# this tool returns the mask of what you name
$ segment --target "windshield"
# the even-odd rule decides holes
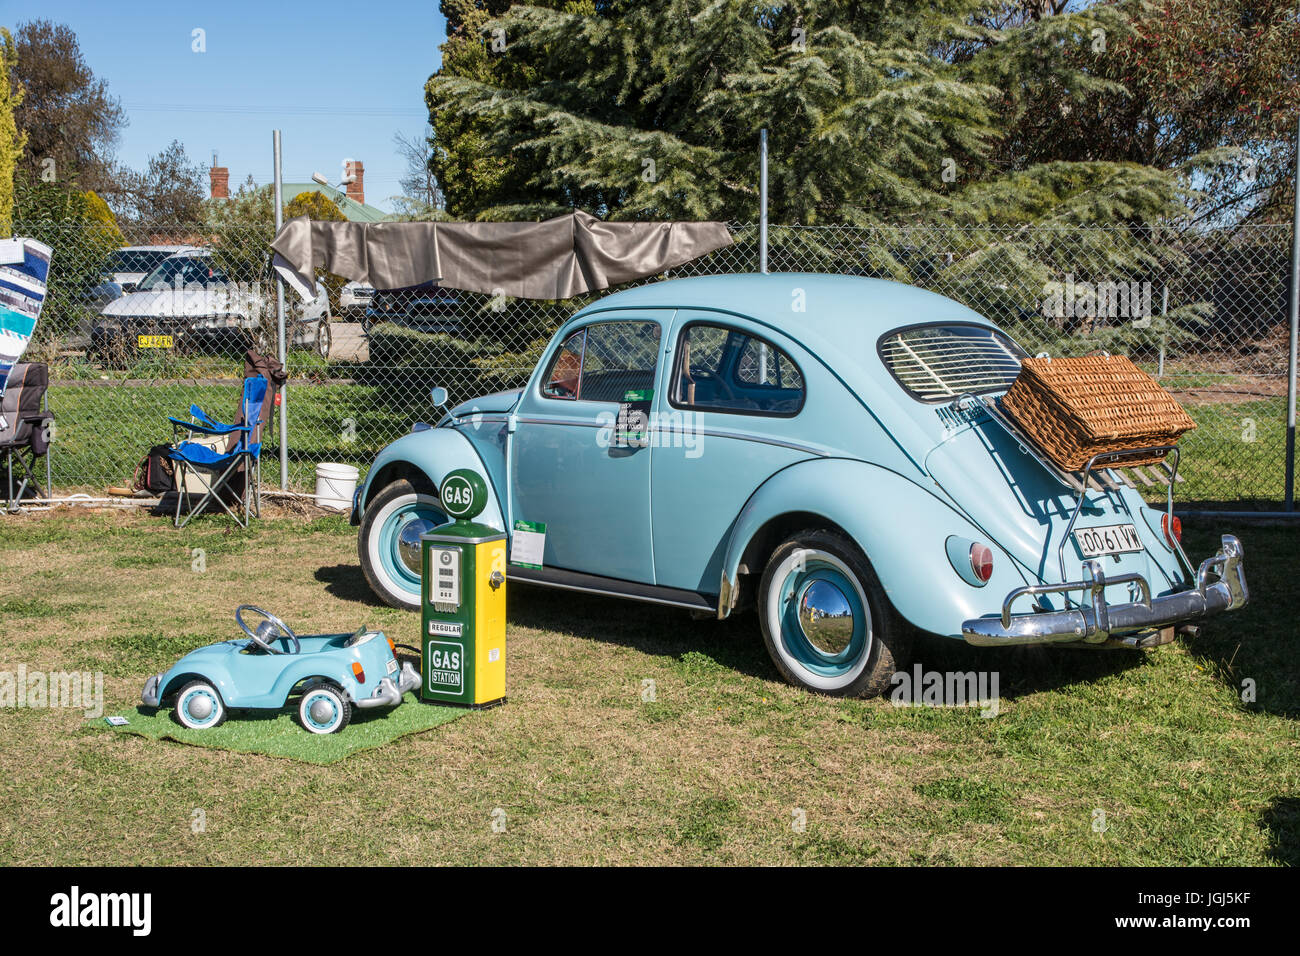
[[[166,260],[140,282],[136,291],[179,290],[190,287],[211,288],[227,284],[229,280],[223,272],[213,269],[208,256],[176,256]]]
[[[962,395],[1007,390],[1015,380],[1026,353],[1010,339],[997,330],[978,325],[955,323],[951,324],[932,324],[903,328],[887,334],[879,342],[879,352],[882,360],[901,386],[916,399],[925,402],[949,401]]]
[[[113,253],[109,261],[108,271],[116,273],[148,273],[174,253],[163,250],[137,250],[123,249]]]

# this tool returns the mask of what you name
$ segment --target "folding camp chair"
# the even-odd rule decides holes
[[[46,364],[20,363],[11,368],[6,388],[0,401],[0,453],[4,455],[6,510],[16,510],[30,487],[42,487],[35,473],[38,458],[44,458],[45,470],[44,490],[46,499],[51,498],[50,427],[54,419],[47,406],[48,370]]]
[[[266,377],[260,375],[244,379],[240,410],[241,424],[226,424],[212,419],[196,405],[190,405],[191,422],[169,417],[175,436],[183,430],[195,435],[229,438],[224,451],[196,441],[182,441],[168,455],[177,465],[177,500],[174,520],[176,527],[183,527],[192,517],[203,512],[213,500],[243,527],[248,527],[250,515],[260,517],[260,435],[262,407],[267,398],[268,384]],[[190,505],[191,494],[185,478],[192,473],[204,491],[197,505]],[[185,519],[181,519],[182,498],[188,507]],[[228,494],[233,496],[238,514],[227,501]],[[243,474],[242,487],[236,488],[234,480]]]

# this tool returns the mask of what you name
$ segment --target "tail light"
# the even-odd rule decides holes
[[[1161,519],[1161,526],[1166,539],[1172,548],[1181,543],[1182,535],[1182,528],[1181,519],[1166,512]]]
[[[392,651],[395,656],[396,649],[395,641],[391,638],[386,638],[391,651]]]
[[[358,662],[354,661],[351,665],[351,668],[358,683],[364,685],[366,681],[363,666]]]
[[[993,569],[993,555],[990,547],[984,544],[975,541],[970,548],[970,562],[972,571],[978,580],[982,582],[987,582],[991,576]]]

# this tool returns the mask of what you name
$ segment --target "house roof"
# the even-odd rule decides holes
[[[282,200],[286,205],[301,193],[320,192],[335,203],[350,222],[378,222],[391,220],[391,215],[375,207],[350,199],[340,190],[313,182],[306,183],[282,183]]]

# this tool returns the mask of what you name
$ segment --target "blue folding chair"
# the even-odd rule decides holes
[[[248,528],[250,514],[260,518],[260,428],[262,408],[268,393],[268,380],[261,375],[245,379],[241,401],[241,424],[226,424],[212,419],[197,405],[190,405],[191,421],[187,422],[171,416],[174,438],[182,431],[216,437],[236,437],[224,452],[193,441],[182,441],[168,454],[176,464],[177,500],[174,522],[177,528],[183,527],[190,519],[206,510],[213,500],[243,527]],[[193,473],[204,490],[197,505],[190,506],[190,494],[185,481],[188,472]],[[241,465],[244,473],[243,487],[232,495],[239,514],[227,503],[226,492],[235,492],[231,480],[240,473]],[[185,519],[181,520],[182,498],[188,507]]]

